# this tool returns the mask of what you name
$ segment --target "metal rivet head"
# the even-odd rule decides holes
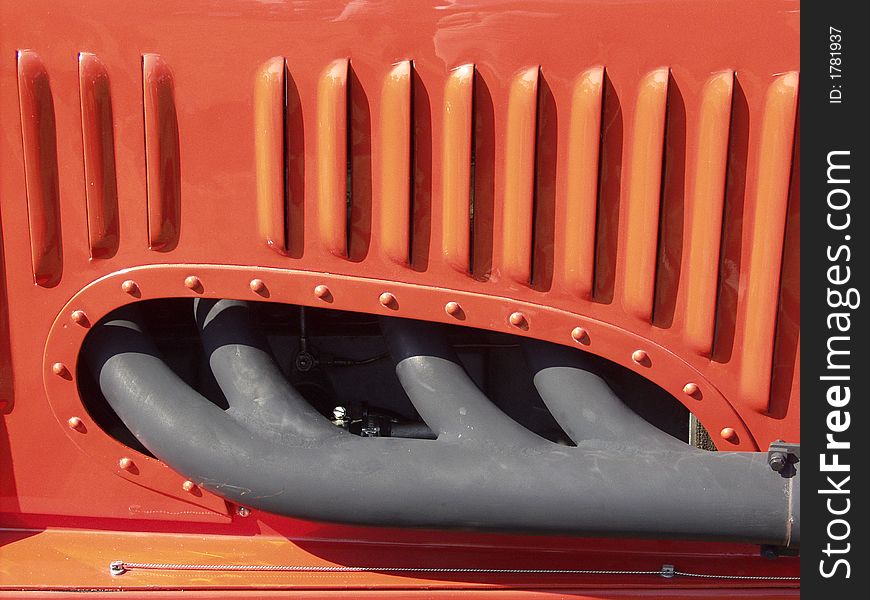
[[[84,423],[79,417],[75,417],[75,416],[68,419],[68,427],[73,430],[78,431],[84,431]]]
[[[445,312],[449,315],[459,317],[463,312],[463,310],[459,303],[453,301],[449,301],[445,306]]]
[[[88,318],[86,314],[83,310],[76,310],[71,313],[71,320],[75,323],[84,327],[89,326],[89,322]]]
[[[241,517],[248,517],[250,514],[250,510],[247,508],[243,506],[239,506],[236,510],[236,514]]]
[[[521,312],[515,312],[510,315],[509,320],[510,324],[516,327],[523,329],[528,329],[528,321],[525,315]]]
[[[721,438],[732,443],[736,443],[738,437],[736,432],[734,428],[730,427],[724,427],[720,432]]]
[[[191,290],[198,291],[202,289],[202,284],[199,278],[192,275],[185,278],[184,282],[184,286]]]
[[[571,336],[573,340],[579,343],[584,344],[589,344],[589,336],[588,332],[585,328],[581,327],[575,327],[571,332]]]
[[[252,279],[250,282],[250,289],[255,293],[260,295],[264,295],[267,291],[267,287],[264,281],[260,279]]]
[[[185,480],[182,485],[182,489],[187,492],[192,492],[196,489],[196,485],[193,481],[189,480]]]
[[[388,308],[394,309],[398,309],[398,303],[396,298],[393,294],[388,292],[383,292],[379,297],[379,303]]]
[[[684,386],[683,391],[688,396],[698,399],[701,397],[700,388],[697,384],[693,382],[689,382]]]
[[[137,295],[139,292],[139,287],[137,283],[133,280],[125,280],[121,285],[122,291],[130,295]]]
[[[318,298],[329,301],[328,300],[332,297],[330,289],[325,285],[321,284],[314,287],[314,295]]]
[[[59,362],[55,362],[51,368],[53,374],[63,377],[68,376],[69,372],[67,368],[63,363]]]
[[[632,353],[632,360],[637,364],[645,366],[649,366],[650,362],[649,356],[646,351],[638,349]]]
[[[119,460],[119,467],[126,471],[130,471],[134,468],[135,464],[134,464],[133,460],[127,457],[124,457]]]

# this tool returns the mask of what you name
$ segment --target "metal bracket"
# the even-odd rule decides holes
[[[772,470],[777,472],[785,476],[791,476],[796,472],[793,465],[800,461],[800,444],[787,443],[782,440],[776,440],[770,444],[768,452],[768,463]]]

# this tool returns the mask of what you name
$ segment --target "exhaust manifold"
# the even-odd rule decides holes
[[[539,437],[500,411],[471,381],[447,342],[440,325],[384,318],[381,326],[403,388],[437,439],[362,438],[335,426],[313,408],[283,377],[245,302],[196,299],[196,319],[210,367],[230,406],[224,411],[187,385],[166,365],[141,325],[135,306],[126,307],[92,331],[84,349],[85,358],[111,408],[150,452],[201,486],[235,502],[269,512],[306,519],[376,526],[445,528],[555,534],[740,541],[791,547],[799,546],[799,474],[793,470],[786,476],[771,469],[765,453],[700,451],[675,439],[635,415],[591,369],[584,352],[536,341],[523,342],[535,383],[544,403],[577,447],[563,446]]]

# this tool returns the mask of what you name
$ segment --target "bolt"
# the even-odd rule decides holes
[[[462,313],[462,309],[458,302],[450,301],[445,305],[445,309],[446,313],[452,316],[457,316]]]
[[[250,514],[250,510],[247,508],[242,506],[238,506],[236,510],[236,514],[241,517],[248,517]]]
[[[127,457],[124,457],[119,460],[119,467],[123,470],[127,471],[131,471],[135,466],[133,460]]]
[[[69,376],[69,372],[67,368],[64,364],[60,362],[56,362],[51,366],[52,373],[58,376],[65,377]]]
[[[75,416],[68,419],[68,424],[69,428],[76,431],[83,432],[84,430],[84,423],[79,417]]]
[[[781,452],[774,452],[769,455],[768,463],[772,470],[776,472],[780,472],[784,469],[788,462],[788,459],[785,453]]]
[[[579,343],[584,344],[589,344],[589,338],[588,331],[584,328],[579,326],[574,328],[571,332],[571,336],[573,340]]]
[[[689,382],[684,386],[683,391],[686,395],[694,398],[699,399],[701,395],[700,392],[700,388],[697,383]]]
[[[88,318],[86,314],[83,310],[76,310],[71,313],[71,318],[73,322],[84,327],[89,326],[89,322]]]
[[[187,288],[198,292],[202,290],[202,285],[200,279],[194,275],[190,275],[184,279],[184,284]]]
[[[265,295],[267,292],[267,287],[264,281],[260,279],[252,279],[250,282],[250,287],[253,292],[260,295]]]
[[[526,316],[521,312],[515,312],[510,315],[509,320],[510,324],[521,329],[528,329],[528,322]]]
[[[383,292],[379,297],[379,303],[386,307],[394,310],[398,308],[398,303],[396,298],[393,294],[388,292]]]
[[[346,407],[342,406],[336,406],[333,410],[333,416],[334,420],[344,420],[347,415],[347,411]]]
[[[331,301],[332,297],[330,289],[325,285],[321,284],[314,287],[314,295],[318,298],[322,299],[326,301]]]
[[[301,352],[297,354],[295,361],[295,368],[301,372],[306,372],[310,370],[316,366],[316,361],[310,353],[306,352]]]
[[[133,280],[125,280],[121,285],[122,291],[130,295],[136,296],[139,292],[139,287],[137,283]]]
[[[649,366],[650,362],[648,354],[643,350],[639,349],[632,352],[632,360],[637,364],[645,366]]]
[[[187,492],[191,492],[195,491],[196,487],[195,483],[194,482],[190,480],[185,480],[182,485],[182,489]]]
[[[731,427],[724,427],[720,432],[720,436],[725,440],[734,443],[736,443],[738,437],[736,431]]]

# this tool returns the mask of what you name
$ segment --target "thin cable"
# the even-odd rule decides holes
[[[667,578],[677,576],[716,579],[781,581],[799,581],[801,577],[777,576],[759,576],[716,574],[705,574],[674,570],[671,565],[664,565],[660,570],[602,570],[580,569],[516,569],[470,568],[407,567],[316,566],[294,565],[230,565],[163,563],[144,563],[120,561],[115,561],[110,564],[110,572],[114,575],[119,575],[132,570],[213,571],[244,572],[297,572],[330,573],[388,572],[399,573],[458,573],[481,574],[543,574],[580,575],[655,575]]]
[[[738,575],[701,574],[697,573],[678,571],[674,571],[675,575],[680,576],[698,578],[726,579],[735,580],[766,580],[775,581],[779,580],[784,581],[800,581],[800,576],[760,576]]]

